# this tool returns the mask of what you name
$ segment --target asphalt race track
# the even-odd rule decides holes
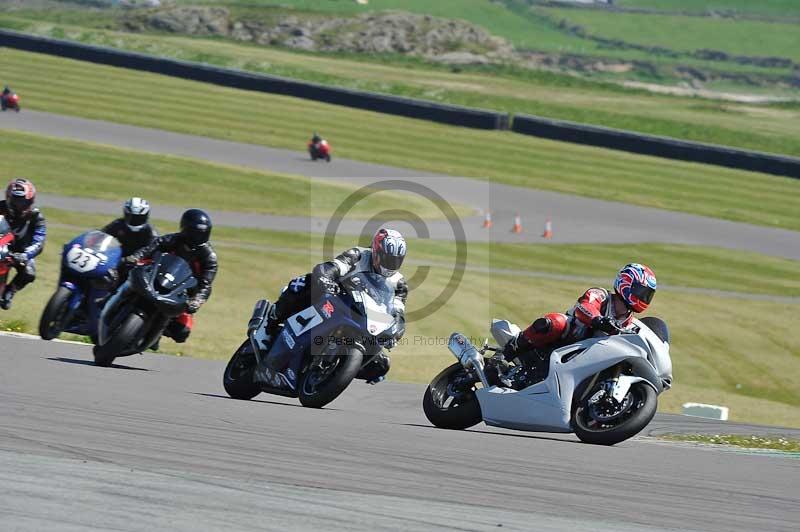
[[[473,179],[445,176],[336,158],[332,164],[310,162],[304,153],[224,141],[163,131],[26,110],[22,113],[5,114],[0,121],[0,128],[116,146],[156,153],[179,155],[214,162],[364,185],[381,180],[397,179],[426,186],[451,202],[481,210],[490,209],[494,214],[494,227],[491,231],[481,228],[482,217],[474,216],[462,220],[468,241],[542,242],[541,233],[546,216],[552,217],[554,233],[553,242],[574,243],[626,243],[653,242],[710,245],[757,252],[800,260],[800,232],[758,226],[681,213],[498,184]],[[248,213],[210,211],[216,224],[282,230],[324,231],[328,221],[314,218],[310,207],[309,217],[271,216]],[[41,190],[40,204],[46,207],[110,214],[119,213],[119,202],[114,202],[52,196]],[[447,221],[427,222],[430,238],[451,240],[455,236]],[[163,219],[177,219],[184,205],[159,206],[153,216]],[[360,234],[364,227],[364,222],[346,222],[339,229],[339,234]],[[525,230],[522,234],[510,233],[514,213],[521,213]],[[394,224],[402,231],[415,234],[406,224]]]
[[[800,430],[740,425],[660,414],[642,436],[611,448],[581,444],[574,436],[514,432],[480,426],[468,431],[445,431],[431,427],[421,411],[422,386],[388,382],[371,388],[360,381],[324,410],[304,409],[295,400],[263,395],[250,402],[229,399],[220,385],[224,362],[148,354],[120,359],[114,368],[94,367],[89,346],[2,335],[0,339],[0,531],[120,531],[383,530],[666,531],[796,531],[800,525],[800,459],[792,455],[747,452],[665,442],[650,436],[673,432],[783,434],[800,439]],[[556,242],[662,242],[713,245],[800,259],[800,233],[690,215],[338,159],[331,164],[312,163],[301,153],[25,110],[2,118],[0,128],[10,129],[355,184],[395,178],[427,186],[454,203],[495,211],[494,230],[480,229],[480,215],[463,219],[467,240],[538,242],[544,216],[553,216]],[[211,211],[218,225],[321,231],[326,220]],[[51,195],[39,195],[43,206],[117,215],[120,203]],[[447,222],[427,222],[431,238],[453,238]],[[157,206],[156,218],[176,219],[183,205]],[[508,231],[516,211],[522,212],[527,230],[519,236]],[[363,222],[345,222],[340,232],[361,233]]]
[[[120,359],[117,368],[93,367],[89,346],[3,336],[0,342],[0,530],[71,531],[104,530],[130,531],[369,530],[427,531],[432,530],[652,531],[675,530],[732,531],[795,531],[800,520],[800,460],[786,456],[725,451],[640,437],[611,448],[580,444],[573,436],[512,432],[479,426],[470,431],[448,431],[431,428],[420,409],[423,386],[387,383],[372,387],[358,381],[329,408],[321,410],[304,409],[292,400],[263,395],[250,402],[227,399],[220,383],[224,363],[151,354]],[[648,427],[651,432],[719,432],[721,424],[677,416],[660,416]],[[783,433],[799,438],[800,431],[723,424],[725,431]]]

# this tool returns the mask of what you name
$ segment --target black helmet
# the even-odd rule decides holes
[[[191,247],[196,247],[208,242],[212,228],[212,224],[209,216],[203,211],[199,209],[189,209],[183,213],[180,223],[180,233],[187,244]]]

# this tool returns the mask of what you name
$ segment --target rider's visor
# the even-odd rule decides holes
[[[8,199],[8,205],[11,211],[18,214],[25,213],[29,211],[33,204],[33,200],[22,196],[11,195]]]
[[[128,226],[134,227],[138,227],[143,225],[147,223],[148,219],[148,214],[128,214],[126,217],[126,222]]]
[[[634,283],[631,289],[631,295],[635,297],[642,302],[649,304],[653,298],[656,290],[645,285]]]
[[[399,270],[403,262],[404,257],[400,257],[392,255],[387,254],[383,254],[381,258],[380,264],[383,268],[394,271]]]

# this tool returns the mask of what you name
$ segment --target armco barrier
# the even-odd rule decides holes
[[[285,78],[216,67],[209,65],[159,57],[74,42],[31,35],[0,29],[0,46],[155,73],[243,89],[290,96],[384,113],[479,129],[509,129],[510,115],[502,113],[443,104],[408,98],[328,86]],[[512,131],[527,135],[648,155],[800,178],[800,159],[791,157],[686,141],[671,138],[518,114],[513,121]]]
[[[443,104],[421,100],[328,86],[284,78],[216,67],[209,65],[153,56],[74,42],[31,35],[0,29],[0,46],[91,62],[139,70],[242,89],[285,95],[384,113],[479,129],[508,129],[510,120],[508,114]]]
[[[800,158],[790,157],[708,144],[684,141],[672,138],[649,135],[628,131],[531,116],[516,115],[513,121],[512,130],[518,133],[555,140],[626,151],[641,154],[728,167],[796,178],[800,178]]]

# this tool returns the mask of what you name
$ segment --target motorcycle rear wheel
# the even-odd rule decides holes
[[[298,398],[303,406],[313,408],[321,408],[334,400],[347,388],[359,371],[362,365],[363,355],[359,349],[353,348],[343,348],[332,363],[336,366],[327,368],[329,373],[326,374],[316,366],[312,366],[309,370],[305,371],[299,380],[298,391]]]
[[[42,314],[39,325],[39,335],[44,340],[51,340],[57,338],[66,327],[65,319],[69,313],[69,302],[72,292],[66,287],[60,286],[54,294],[50,298]]]
[[[423,398],[423,410],[427,418],[436,427],[455,430],[462,430],[474,426],[482,421],[482,414],[479,402],[473,390],[464,393],[462,397],[456,397],[450,394],[452,378],[460,372],[466,371],[459,362],[450,366],[438,374],[427,388]],[[448,402],[450,398],[454,399]]]
[[[581,441],[592,444],[605,445],[614,445],[630,438],[637,434],[646,427],[655,415],[657,408],[657,395],[655,390],[649,385],[643,382],[636,382],[631,387],[629,392],[632,403],[629,411],[620,416],[619,421],[612,424],[602,424],[592,417],[589,410],[588,400],[596,390],[593,390],[579,403],[574,412],[572,422],[575,433]]]
[[[252,351],[249,340],[245,340],[232,356],[225,369],[223,377],[223,385],[226,392],[232,398],[242,400],[250,400],[256,396],[261,392],[261,388],[253,382],[253,376],[257,365],[257,361]]]
[[[145,323],[142,317],[135,313],[131,312],[123,321],[119,327],[113,332],[111,338],[103,345],[94,347],[93,352],[96,365],[104,367],[111,366],[115,358],[131,348],[132,344],[139,341],[144,327]]]

